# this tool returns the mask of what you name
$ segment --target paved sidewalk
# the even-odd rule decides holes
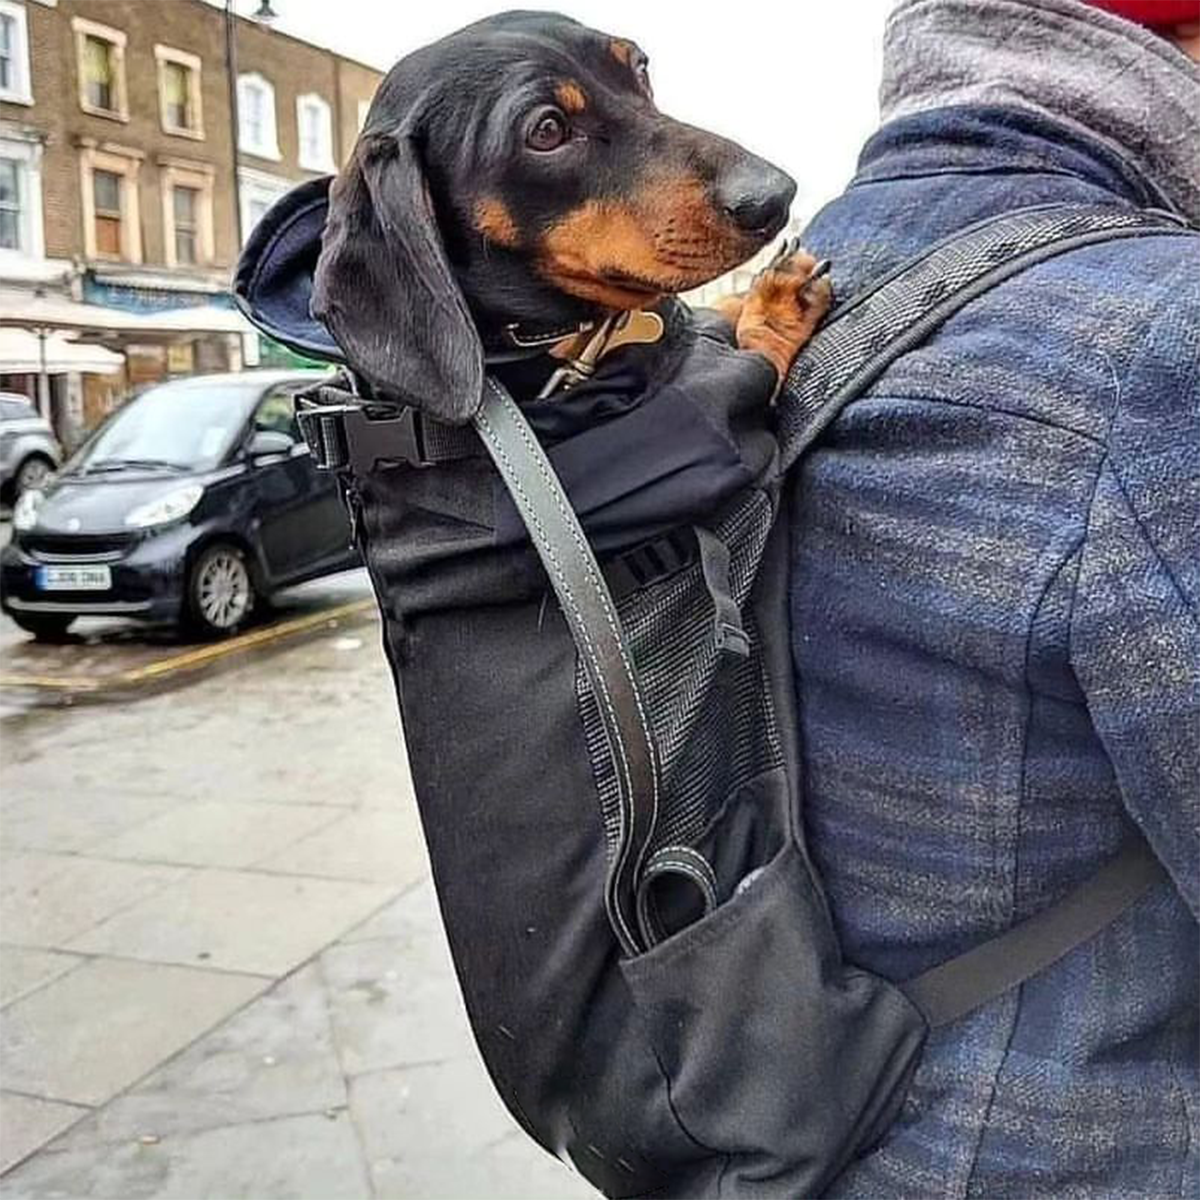
[[[442,935],[400,745],[395,706],[374,623],[367,622],[136,703],[23,713],[4,720],[0,796],[0,1004],[4,1004],[0,1109],[0,1197],[172,1198],[227,1197],[583,1198],[593,1191],[525,1138],[497,1101],[471,1042]]]

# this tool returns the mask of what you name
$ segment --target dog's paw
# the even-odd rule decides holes
[[[743,310],[747,293],[728,294],[717,298],[709,307],[723,318],[729,325],[731,329],[736,330]]]
[[[785,241],[777,255],[756,278],[742,305],[736,324],[737,347],[762,353],[776,370],[781,382],[800,348],[807,342],[832,304],[833,290],[827,274],[829,266],[827,261],[819,262],[792,239]]]

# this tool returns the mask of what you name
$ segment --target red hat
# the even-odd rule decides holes
[[[1087,0],[1088,3],[1139,24],[1159,27],[1180,25],[1200,20],[1200,2],[1196,0]]]

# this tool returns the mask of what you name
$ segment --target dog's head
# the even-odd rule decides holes
[[[696,287],[746,259],[783,228],[795,185],[787,175],[729,141],[665,117],[654,105],[645,56],[633,42],[596,32],[559,15],[516,12],[486,19],[407,57],[394,67],[377,93],[351,160],[333,185],[313,296],[313,311],[330,329],[352,365],[374,386],[461,419],[475,408],[482,387],[483,357],[479,335],[515,322],[535,330],[576,323],[606,310],[642,307],[662,295]]]

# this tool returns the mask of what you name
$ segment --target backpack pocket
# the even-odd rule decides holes
[[[663,1195],[813,1195],[854,1156],[867,1148],[896,1117],[927,1032],[923,1018],[899,991],[875,975],[843,966],[823,902],[800,848],[790,839],[764,867],[750,874],[721,907],[643,954],[621,962],[621,969],[666,1080],[672,1110],[683,1132],[706,1154]]]

